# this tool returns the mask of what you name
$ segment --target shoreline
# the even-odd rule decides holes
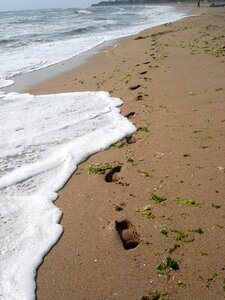
[[[4,87],[0,88],[2,92],[22,92],[33,87],[42,83],[50,79],[54,79],[56,77],[80,67],[85,64],[88,64],[89,60],[98,53],[105,51],[109,48],[127,38],[137,34],[133,34],[119,38],[116,38],[105,42],[92,48],[92,49],[85,51],[75,56],[70,58],[39,69],[24,73],[16,75],[10,79],[14,80],[14,84]],[[182,5],[180,9],[184,10],[187,15],[183,18],[190,16],[190,4],[186,4]],[[159,6],[168,6],[177,8],[181,5],[172,3],[157,5]],[[163,25],[163,24],[159,25],[155,25],[145,30]],[[156,4],[153,6],[157,6]]]
[[[87,64],[35,86],[28,90],[34,94],[103,89],[124,100],[122,111],[124,115],[131,113],[130,119],[139,129],[132,144],[122,143],[103,152],[98,153],[80,165],[77,171],[60,192],[56,204],[63,212],[62,224],[65,232],[59,242],[44,259],[44,263],[38,271],[37,282],[37,299],[140,299],[155,289],[168,294],[171,299],[205,299],[216,295],[218,300],[223,298],[222,283],[223,274],[220,267],[220,262],[223,258],[220,234],[221,228],[215,225],[223,226],[222,210],[211,207],[211,202],[223,207],[224,188],[223,183],[224,176],[217,167],[223,168],[223,155],[224,143],[222,139],[224,126],[222,112],[224,108],[222,82],[224,75],[224,58],[213,56],[211,48],[206,52],[204,39],[217,37],[221,35],[220,23],[224,20],[224,9],[218,9],[205,15],[186,18],[175,22],[145,30],[137,35],[126,38],[105,53],[100,53],[91,58]],[[129,220],[139,237],[139,244],[137,248],[128,251],[124,250],[114,224],[123,220]],[[86,168],[92,163],[106,163],[109,162],[123,166],[115,182],[106,183],[103,175],[87,174]],[[160,276],[157,272],[157,265],[169,255],[178,261],[180,268],[179,272],[172,271]],[[202,207],[177,206],[171,201],[177,197],[193,198],[205,202]],[[139,215],[136,210],[146,205],[151,205],[152,218],[147,219]],[[155,203],[148,200],[150,193],[166,196],[165,205]],[[192,243],[174,239],[174,230],[187,233]],[[198,236],[189,230],[202,226],[204,234]],[[209,285],[208,280],[213,273],[217,273],[216,277]],[[160,231],[163,226],[169,231],[165,237]],[[214,13],[219,15],[222,10],[221,20],[215,20]],[[209,102],[212,97],[217,97],[214,103]],[[206,30],[207,22],[213,25]],[[206,216],[206,220],[201,219],[202,214]],[[209,254],[200,256],[200,252]]]
[[[117,40],[113,40],[104,43],[95,47],[76,56],[72,57],[68,59],[54,64],[41,69],[40,69],[17,75],[12,79],[15,79],[14,84],[8,86],[0,89],[3,92],[22,92],[28,89],[32,89],[33,86],[37,86],[50,79],[54,79],[56,77],[75,69],[80,67],[83,65],[88,64],[89,61],[96,53],[100,53],[112,45]]]

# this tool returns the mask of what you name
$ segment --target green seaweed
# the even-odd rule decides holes
[[[105,173],[105,171],[109,169],[113,169],[114,167],[114,165],[109,163],[105,163],[107,164],[89,164],[87,168],[88,173],[91,174],[96,174],[100,175]]]
[[[206,256],[210,255],[206,252],[202,251],[200,252],[201,256]]]
[[[149,132],[149,129],[147,127],[141,126],[142,127],[138,127],[137,131],[138,131],[147,132],[145,133]]]
[[[156,256],[162,256],[163,254],[163,252],[157,251],[153,253],[155,257]]]
[[[166,300],[165,295],[166,297],[167,293],[161,293],[161,292],[157,290],[153,290],[149,295],[150,296],[142,296],[141,300]]]
[[[132,157],[128,157],[127,159],[127,163],[128,162],[132,164],[134,164],[134,159]]]
[[[175,240],[180,241],[185,241],[188,236],[188,234],[182,231],[173,231],[176,232]]]
[[[200,207],[204,204],[203,203],[195,200],[193,200],[186,198],[177,197],[177,198],[173,200],[174,203],[178,205],[183,205],[195,207]]]
[[[160,234],[161,233],[164,235],[168,236],[168,230],[165,226],[161,226],[160,230]]]
[[[213,282],[218,275],[218,273],[217,272],[215,272],[213,273],[212,274],[207,280],[209,284],[210,283]]]
[[[138,170],[139,174],[140,173],[145,177],[149,178],[150,176],[148,172],[146,171],[142,171]]]
[[[212,203],[211,205],[212,207],[217,209],[221,208],[221,205],[216,204]]]
[[[168,199],[164,196],[162,196],[155,194],[151,194],[151,200],[152,200],[157,203],[161,203],[165,201],[166,200]]]
[[[159,273],[163,273],[165,271],[170,270],[168,271],[172,270],[176,271],[179,270],[179,265],[175,260],[170,257],[167,257],[166,260],[165,260],[161,262],[160,263],[157,268],[157,271],[158,269]]]
[[[121,142],[115,143],[117,144],[112,144],[110,148],[120,148],[124,147],[125,143],[124,143],[120,141]]]
[[[225,293],[225,277],[223,280],[223,289],[222,289]]]
[[[166,300],[165,298],[166,294],[165,293],[161,293],[161,292],[157,290],[153,290],[151,294],[150,293],[150,298],[148,299],[153,300]]]
[[[221,229],[223,228],[223,226],[218,224],[213,225]]]
[[[141,216],[148,219],[154,219],[155,217],[155,216],[152,212],[151,207],[148,205],[145,206],[145,207],[137,209],[136,212]]]

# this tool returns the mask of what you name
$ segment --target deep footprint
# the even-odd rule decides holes
[[[125,220],[118,222],[116,220],[115,224],[115,227],[118,234],[123,244],[124,249],[127,250],[133,249],[137,247],[139,245],[140,241],[139,237],[134,226],[131,222],[127,220]]]
[[[137,101],[143,100],[143,96],[142,95],[138,95],[136,99],[139,100]]]
[[[117,173],[119,173],[120,172],[122,167],[121,166],[117,166],[115,167],[109,171],[109,172],[105,177],[105,181],[109,183],[113,182],[118,181]]]
[[[129,119],[131,117],[135,115],[135,112],[131,112],[126,115],[124,116]]]
[[[144,71],[139,73],[142,75],[145,74],[149,71]]]
[[[131,90],[135,90],[141,87],[141,85],[137,84],[139,85],[130,86],[129,90],[130,89]]]
[[[131,144],[136,143],[137,140],[136,139],[134,136],[130,136],[126,138],[126,140],[127,144]]]

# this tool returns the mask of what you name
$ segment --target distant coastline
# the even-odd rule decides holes
[[[101,6],[107,6],[124,5],[136,5],[145,4],[143,5],[150,4],[168,3],[174,2],[174,3],[178,1],[176,0],[116,0],[112,1],[102,1],[96,4],[92,4],[92,7]],[[180,2],[191,2],[187,0],[187,1],[184,0]]]

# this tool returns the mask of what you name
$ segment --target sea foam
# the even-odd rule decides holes
[[[35,280],[36,270],[41,263],[44,256],[59,238],[63,231],[62,226],[58,224],[62,213],[53,203],[57,196],[57,192],[66,182],[76,169],[78,164],[94,153],[107,148],[112,144],[123,138],[132,134],[137,129],[130,121],[121,115],[119,107],[122,103],[120,99],[111,97],[107,92],[86,92],[49,95],[33,96],[29,94],[10,93],[8,94],[0,93],[0,200],[0,298],[9,300],[16,299],[35,299]]]

